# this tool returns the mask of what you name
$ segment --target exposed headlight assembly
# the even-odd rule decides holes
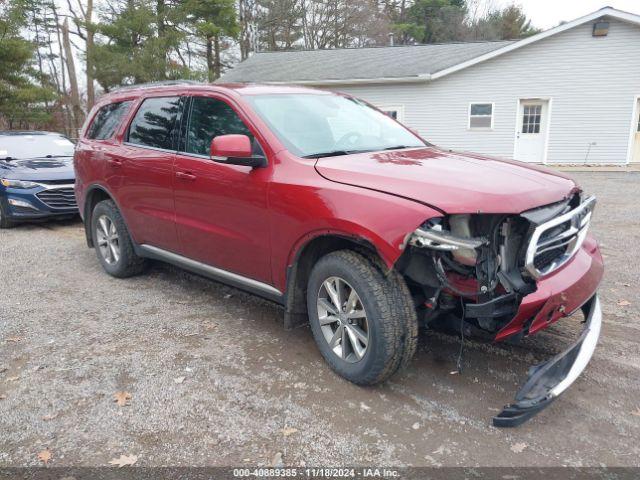
[[[40,184],[30,181],[12,179],[8,179],[2,178],[0,182],[3,186],[11,188],[24,189],[28,189],[36,187]]]
[[[455,251],[461,249],[473,249],[478,248],[488,242],[486,238],[482,237],[467,237],[455,235],[447,230],[444,230],[440,222],[429,221],[424,224],[413,232],[409,239],[409,244],[417,247],[426,248],[443,251]]]
[[[409,237],[408,242],[412,246],[446,252],[451,252],[456,259],[464,264],[471,265],[475,264],[476,258],[476,249],[488,243],[487,239],[483,237],[472,237],[469,235],[468,222],[469,216],[465,215],[450,217],[449,222],[453,231],[446,230],[443,228],[441,219],[434,219],[430,220],[414,231]]]

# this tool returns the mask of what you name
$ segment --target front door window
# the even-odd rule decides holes
[[[212,139],[217,136],[229,134],[240,134],[252,137],[251,133],[244,123],[236,113],[229,105],[222,101],[214,98],[206,97],[194,97],[192,102],[190,118],[186,138],[186,152],[208,156]]]
[[[539,134],[541,130],[542,112],[542,105],[538,104],[536,105],[524,105],[523,108],[522,131],[523,134]]]

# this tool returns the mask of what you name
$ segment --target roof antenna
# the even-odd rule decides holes
[[[395,33],[391,32],[388,34],[389,40],[389,46],[393,47],[394,45],[394,34]]]

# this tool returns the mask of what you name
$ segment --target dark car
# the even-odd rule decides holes
[[[66,137],[57,133],[29,131],[15,132],[0,132],[0,228],[10,228],[17,222],[39,220],[55,217],[68,217],[77,214],[77,207],[74,191],[75,176],[73,166],[74,144]]]
[[[575,381],[590,360],[599,337],[602,314],[597,292],[603,273],[603,261],[595,239],[587,234],[596,199],[584,193],[571,178],[544,168],[435,147],[378,110],[351,96],[276,85],[186,85],[139,87],[104,95],[89,115],[75,151],[76,191],[89,245],[95,247],[99,261],[109,274],[121,278],[142,272],[147,259],[159,259],[272,299],[285,307],[284,325],[289,328],[308,322],[321,353],[333,370],[354,383],[368,385],[383,381],[408,364],[416,351],[418,327],[442,327],[487,336],[497,341],[529,336],[582,309],[586,320],[582,336],[563,353],[534,369],[513,403],[493,420],[497,426],[517,426],[553,401]]]

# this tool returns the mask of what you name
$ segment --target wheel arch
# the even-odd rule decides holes
[[[388,271],[389,267],[371,241],[365,238],[336,232],[324,232],[308,238],[296,249],[292,260],[287,268],[287,276],[284,303],[285,308],[284,327],[288,330],[308,323],[306,298],[307,280],[312,269],[316,262],[323,256],[334,251],[343,250],[352,250],[362,254],[371,259],[376,266],[382,271]]]
[[[83,210],[83,217],[86,241],[89,248],[94,248],[92,231],[91,227],[93,210],[100,201],[107,200],[112,200],[119,207],[112,194],[104,186],[96,184],[89,187],[86,192]]]

